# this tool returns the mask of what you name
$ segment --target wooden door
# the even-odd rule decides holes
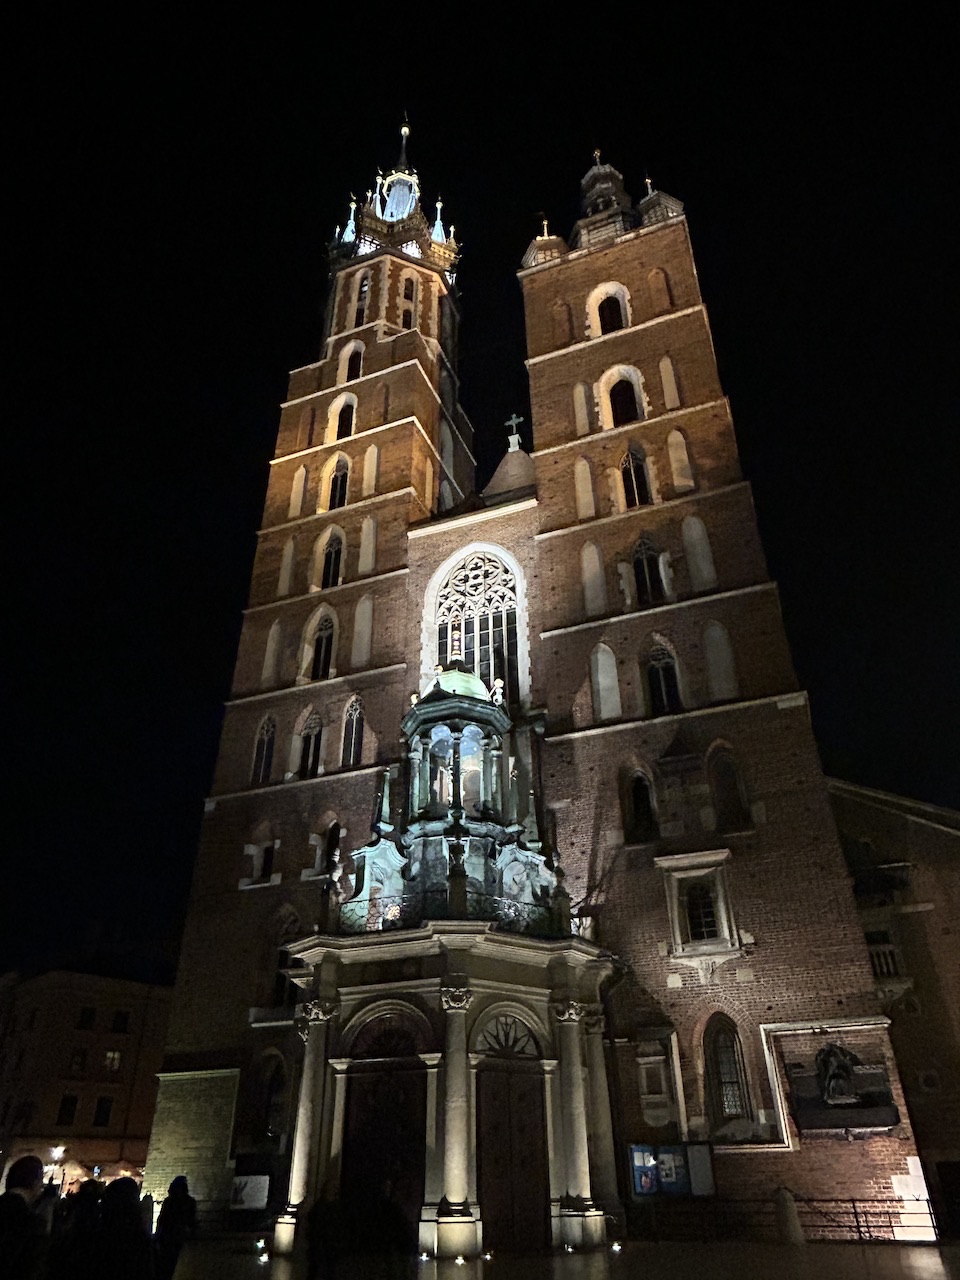
[[[426,1139],[426,1071],[422,1063],[384,1062],[350,1071],[348,1079],[341,1186],[341,1195],[346,1202],[354,1205],[378,1200],[390,1182],[390,1196],[403,1210],[415,1237],[424,1197]]]
[[[478,1190],[485,1248],[506,1252],[535,1250],[548,1245],[549,1197],[542,1070],[538,1066],[495,1062],[485,1063],[478,1072]]]

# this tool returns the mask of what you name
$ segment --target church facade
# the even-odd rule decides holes
[[[763,1201],[784,1185],[800,1200],[886,1201],[895,1207],[927,1194],[802,692],[797,684],[718,373],[681,202],[651,188],[635,206],[618,171],[597,159],[581,183],[582,215],[567,241],[543,228],[521,264],[534,440],[528,455],[516,435],[485,492],[474,494],[474,433],[458,401],[456,244],[440,217],[426,218],[404,138],[402,157],[337,234],[321,359],[293,373],[281,416],[232,691],[194,881],[146,1179],[155,1194],[184,1171],[206,1212],[275,1213],[277,1248],[288,1249],[315,1199],[394,1197],[431,1255],[596,1243],[642,1223],[652,1198],[674,1205],[700,1195]],[[906,1208],[898,1233],[918,1231]]]

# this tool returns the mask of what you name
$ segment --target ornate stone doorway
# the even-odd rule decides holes
[[[383,1018],[363,1030],[353,1046],[356,1057],[348,1072],[341,1186],[341,1195],[349,1204],[368,1203],[384,1194],[385,1184],[389,1181],[391,1197],[402,1207],[415,1239],[424,1197],[426,1146],[426,1066],[415,1054],[417,1046],[398,1020]]]
[[[539,1250],[549,1245],[549,1186],[543,1074],[531,1033],[515,1018],[501,1018],[488,1025],[478,1046],[488,1050],[477,1071],[477,1121],[478,1189],[484,1248],[502,1252]]]

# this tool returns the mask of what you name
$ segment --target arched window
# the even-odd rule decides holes
[[[629,379],[622,378],[613,385],[609,393],[612,422],[615,427],[625,425],[642,419],[642,415],[639,409],[635,387]]]
[[[361,376],[365,345],[356,339],[342,347],[339,354],[337,370],[337,383],[340,384],[357,379]]]
[[[279,596],[285,596],[291,592],[294,563],[295,547],[294,539],[290,537],[285,544],[282,553],[277,592]]]
[[[660,834],[654,803],[654,790],[650,780],[643,772],[637,772],[625,779],[624,804],[624,838],[629,843],[647,843],[658,839]]]
[[[363,357],[363,347],[355,347],[351,352],[348,360],[346,377],[348,381],[355,380],[361,376]]]
[[[329,479],[328,500],[328,510],[333,510],[342,507],[346,504],[349,473],[349,464],[346,458],[341,456],[337,459]]]
[[[581,549],[581,572],[585,612],[588,617],[594,617],[605,613],[608,607],[605,572],[599,549],[593,542],[586,542]]]
[[[275,686],[278,680],[281,640],[281,625],[279,619],[273,622],[268,633],[261,675],[261,688],[267,688]]]
[[[721,833],[737,832],[752,829],[753,821],[746,800],[741,774],[729,751],[719,750],[712,754],[708,763],[708,774],[716,817],[716,830]]]
[[[712,1133],[717,1133],[733,1120],[751,1120],[752,1115],[740,1039],[734,1023],[723,1014],[713,1014],[704,1031],[704,1056],[705,1100]]]
[[[709,540],[703,520],[695,516],[688,516],[682,521],[681,531],[691,588],[695,592],[709,590],[717,585],[717,576]]]
[[[328,537],[323,553],[320,587],[324,589],[339,585],[341,578],[341,566],[343,546],[342,540],[338,534],[334,533]]]
[[[669,433],[667,439],[668,455],[672,479],[675,490],[679,493],[686,492],[694,488],[695,483],[689,459],[687,445],[684,435],[680,431],[675,429]]]
[[[357,767],[361,764],[364,727],[364,715],[362,702],[359,697],[355,697],[348,706],[345,714],[341,763],[344,768]]]
[[[589,461],[585,458],[578,458],[575,464],[574,469],[575,493],[577,517],[581,521],[594,518],[596,512],[591,471]]]
[[[288,518],[293,519],[299,517],[301,513],[308,480],[308,472],[306,467],[302,465],[294,473],[288,510]]]
[[[377,529],[376,521],[373,516],[368,516],[363,519],[361,530],[361,537],[358,564],[358,574],[364,574],[372,573],[375,567],[376,555]]]
[[[418,292],[417,281],[414,276],[407,276],[404,281],[401,309],[401,325],[404,330],[411,330],[417,327],[417,296]]]
[[[366,271],[361,273],[357,283],[357,288],[354,312],[354,327],[360,327],[365,323],[369,300],[370,284],[370,273]]]
[[[601,335],[621,330],[626,326],[620,298],[614,295],[605,297],[600,303],[598,309],[598,318]]]
[[[301,738],[301,746],[298,776],[302,779],[317,777],[322,771],[322,723],[318,714],[313,713],[308,719],[304,726]]]
[[[633,567],[637,593],[638,607],[642,609],[664,602],[666,597],[661,569],[661,557],[649,540],[641,539],[636,545],[633,555]]]
[[[710,621],[704,629],[704,643],[710,700],[715,702],[732,700],[740,696],[733,650],[728,632],[720,622]]]
[[[658,645],[651,650],[646,665],[646,672],[649,700],[650,715],[654,717],[682,712],[683,706],[680,698],[675,659],[668,649],[662,645]]]
[[[517,639],[517,593],[515,575],[494,555],[476,551],[461,560],[449,573],[438,591],[436,617],[438,637],[437,660],[442,667],[448,664],[452,631],[459,628],[463,661],[491,689],[496,678],[504,681],[504,698],[508,703],[515,702],[519,695]]]
[[[623,497],[625,508],[630,509],[651,503],[650,488],[647,473],[645,454],[639,446],[633,444],[620,462],[620,469],[623,488]]]
[[[591,682],[593,698],[594,716],[597,721],[607,721],[619,718],[622,714],[622,709],[616,660],[614,653],[607,645],[601,643],[596,646],[591,655]]]
[[[353,403],[348,401],[342,405],[339,411],[337,421],[336,440],[348,438],[353,434],[354,420],[354,407]]]
[[[334,627],[332,619],[327,615],[322,615],[319,621],[314,636],[313,657],[310,674],[312,680],[324,680],[329,678],[333,659],[334,641]]]
[[[276,722],[272,717],[268,717],[261,722],[258,730],[255,746],[251,782],[253,786],[264,785],[270,781],[276,733]]]
[[[669,280],[666,272],[659,268],[653,268],[648,274],[647,281],[651,307],[654,314],[659,314],[672,308],[673,302]]]
[[[665,355],[659,360],[659,370],[665,410],[671,410],[679,408],[681,404],[675,370],[673,363],[669,356]]]

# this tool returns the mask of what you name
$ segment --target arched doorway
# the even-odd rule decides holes
[[[539,1048],[531,1030],[518,1018],[508,1013],[493,1017],[482,1029],[475,1046],[483,1056],[477,1072],[477,1121],[478,1193],[485,1248],[502,1252],[529,1251],[547,1247],[549,1240],[549,1187],[543,1077]]]
[[[383,1195],[389,1182],[389,1196],[403,1209],[415,1240],[424,1196],[426,1144],[426,1066],[417,1055],[428,1050],[423,1031],[413,1015],[390,1011],[373,1019],[360,1028],[350,1048],[352,1062],[348,1075],[341,1184],[341,1196],[350,1205],[368,1204]]]

